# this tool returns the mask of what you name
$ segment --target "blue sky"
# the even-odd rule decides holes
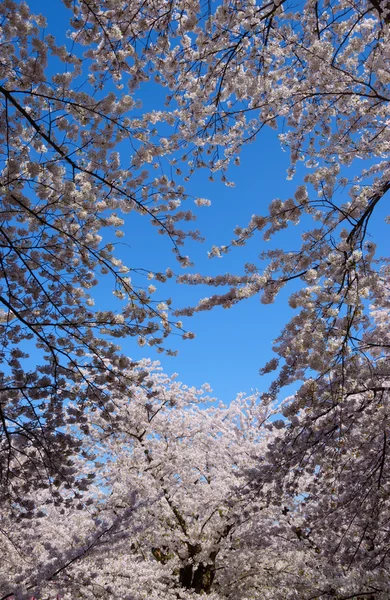
[[[236,184],[234,188],[229,188],[217,180],[212,183],[208,181],[208,172],[203,170],[195,175],[187,185],[188,193],[211,199],[211,206],[199,209],[197,225],[206,238],[204,243],[190,243],[184,248],[196,265],[193,269],[181,269],[174,257],[167,238],[153,235],[154,231],[146,225],[135,230],[128,223],[124,240],[129,244],[128,253],[131,262],[132,255],[139,256],[139,265],[152,270],[169,266],[177,273],[192,271],[207,275],[226,273],[242,274],[245,262],[258,263],[257,256],[263,250],[269,247],[259,235],[253,237],[245,247],[236,249],[221,258],[208,259],[207,253],[211,246],[229,243],[233,236],[233,228],[238,225],[245,226],[253,214],[266,213],[268,204],[277,196],[284,198],[293,193],[297,182],[286,180],[286,170],[289,164],[288,155],[281,150],[276,132],[270,129],[263,131],[256,142],[246,147],[241,154],[241,167],[232,167],[230,177]],[[134,358],[146,356],[160,360],[166,373],[177,372],[181,380],[188,384],[199,385],[207,381],[221,400],[229,401],[240,391],[250,392],[254,388],[265,390],[272,377],[260,378],[258,374],[259,368],[272,357],[271,345],[292,312],[287,303],[288,289],[283,290],[274,305],[261,305],[258,296],[245,301],[228,310],[218,307],[208,312],[202,312],[184,321],[185,327],[195,332],[196,339],[183,341],[179,338],[172,338],[170,342],[171,348],[180,350],[177,357],[169,357],[155,353],[152,348],[139,348],[131,338],[123,344],[123,349]],[[173,289],[172,294],[175,306],[184,306],[197,303],[199,299],[222,290],[218,288],[179,285]],[[299,243],[299,232],[292,227],[291,231],[284,231],[282,245],[287,248],[296,248]],[[281,240],[276,238],[270,243],[279,244]],[[161,295],[166,290],[161,286]]]
[[[292,288],[286,287],[273,305],[261,305],[257,296],[228,310],[219,308],[199,314],[185,321],[185,327],[195,332],[196,339],[184,341],[177,337],[171,337],[170,348],[179,350],[178,357],[168,357],[157,353],[151,348],[138,346],[136,340],[131,338],[122,342],[123,351],[135,359],[146,357],[159,360],[167,374],[178,372],[180,380],[189,385],[199,385],[208,381],[219,399],[229,402],[240,391],[249,392],[253,389],[265,390],[272,377],[260,378],[257,371],[272,356],[271,345],[292,313],[286,301]],[[292,182],[285,179],[290,156],[281,150],[275,131],[265,127],[255,142],[245,147],[241,155],[241,167],[231,167],[230,176],[236,183],[235,188],[228,188],[216,178],[214,183],[209,182],[207,170],[196,173],[186,185],[187,192],[195,197],[206,197],[212,201],[211,207],[199,208],[196,226],[207,239],[203,244],[189,242],[183,253],[189,254],[195,265],[194,271],[204,274],[231,273],[242,274],[245,262],[256,262],[258,254],[269,247],[258,234],[243,248],[237,248],[222,259],[208,260],[207,253],[211,246],[230,243],[235,225],[247,225],[252,214],[265,214],[270,201],[277,196],[284,199],[292,195],[302,177],[301,171]],[[170,267],[178,274],[184,272],[176,261],[168,238],[156,235],[156,231],[145,220],[129,214],[123,241],[117,248],[128,267],[140,267],[154,272]],[[66,26],[67,12],[60,1],[33,0],[29,3],[33,11],[45,14],[49,23],[48,31],[63,36]],[[169,286],[167,294],[172,294],[174,307],[178,307],[196,303],[200,298],[213,294],[215,289],[208,290],[203,287]],[[298,248],[302,227],[291,227],[270,243],[290,250]],[[140,96],[146,109],[161,109],[161,95],[148,87]],[[99,286],[102,303],[111,301],[111,289]],[[377,215],[373,227],[381,236],[383,228]],[[161,285],[161,300],[165,297],[165,288]],[[193,208],[189,197],[188,208]],[[103,285],[107,286],[112,283],[107,280]]]

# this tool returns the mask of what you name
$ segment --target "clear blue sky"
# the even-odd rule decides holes
[[[272,378],[259,378],[258,370],[272,356],[271,345],[292,313],[287,304],[287,298],[292,289],[287,287],[282,291],[274,305],[261,305],[258,296],[243,302],[229,310],[217,309],[199,314],[185,321],[185,327],[195,332],[196,339],[183,341],[179,338],[171,338],[169,346],[180,351],[176,358],[158,354],[151,348],[138,346],[135,339],[131,338],[122,343],[123,351],[135,359],[146,357],[160,360],[166,373],[178,372],[180,380],[189,385],[199,385],[208,381],[218,398],[227,402],[240,391],[250,392],[254,387],[264,391]],[[289,155],[281,151],[276,131],[265,128],[255,143],[245,148],[241,155],[241,166],[231,168],[230,177],[236,184],[235,188],[228,188],[216,178],[214,183],[208,182],[208,172],[204,170],[194,175],[187,185],[187,191],[195,197],[206,197],[212,201],[211,207],[199,208],[197,225],[207,240],[202,244],[191,243],[182,252],[190,255],[195,264],[194,271],[204,274],[231,273],[242,274],[245,262],[257,262],[257,255],[267,247],[260,235],[256,236],[243,248],[237,248],[222,259],[208,260],[207,253],[211,246],[230,243],[235,225],[245,226],[253,213],[264,214],[271,200],[276,197],[284,199],[292,195],[300,180],[299,174],[294,181],[286,181]],[[146,221],[130,214],[125,230],[126,234],[119,251],[128,266],[145,268],[152,271],[164,270],[169,266],[176,272],[182,272],[171,250],[168,238],[156,235],[156,229],[148,225]],[[34,11],[44,13],[49,23],[48,31],[63,36],[66,26],[67,12],[60,1],[34,0],[28,3]],[[168,288],[176,307],[194,304],[203,297],[212,295],[216,290],[182,285]],[[299,234],[303,229],[291,227],[275,239],[271,244],[289,249],[299,248]],[[150,87],[141,97],[146,109],[163,108],[159,102],[160,94],[151,93]],[[101,300],[111,302],[111,291],[100,288]],[[165,286],[161,286],[161,300],[165,295]],[[384,231],[377,220],[377,231]],[[195,208],[188,199],[188,208]]]
[[[124,240],[130,244],[129,253],[137,255],[140,265],[154,270],[170,266],[176,272],[194,271],[204,274],[230,273],[242,274],[245,262],[257,262],[257,255],[266,247],[260,236],[254,237],[245,248],[236,248],[222,258],[209,259],[206,254],[213,244],[219,245],[229,243],[233,236],[233,228],[238,225],[245,226],[254,213],[260,214],[265,212],[270,201],[277,196],[284,197],[293,192],[296,183],[286,181],[287,155],[281,151],[275,131],[263,131],[257,142],[244,149],[241,158],[241,166],[232,168],[231,174],[236,184],[235,188],[229,188],[217,180],[210,184],[207,171],[200,172],[189,183],[187,188],[190,193],[210,199],[213,205],[199,209],[197,225],[206,238],[205,243],[190,243],[187,251],[195,263],[194,269],[181,270],[171,251],[166,237],[151,237],[154,231],[146,227],[133,232],[130,223]],[[158,358],[167,373],[175,371],[185,383],[199,385],[207,380],[219,398],[228,401],[240,391],[249,391],[253,388],[266,388],[266,382],[261,380],[258,374],[259,367],[271,357],[271,343],[277,336],[283,323],[291,312],[286,301],[287,294],[283,292],[275,305],[262,305],[257,297],[251,298],[228,310],[217,307],[212,311],[200,313],[185,321],[185,326],[196,333],[196,339],[183,341],[178,338],[172,338],[171,345],[179,350],[179,355],[175,358],[154,354],[152,349],[135,347],[134,341],[130,340],[123,346],[128,354],[136,358],[145,355]],[[172,290],[175,307],[196,303],[198,299],[220,292],[220,288],[179,285]],[[293,230],[289,235],[293,248],[299,241],[299,237]],[[282,244],[286,247],[286,236]]]

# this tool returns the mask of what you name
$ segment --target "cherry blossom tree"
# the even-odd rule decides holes
[[[248,397],[241,395],[227,406],[210,404],[207,385],[199,391],[163,374],[157,364],[144,361],[127,371],[131,401],[119,394],[113,394],[104,412],[93,407],[87,414],[89,431],[85,442],[94,453],[94,461],[80,461],[77,467],[85,473],[99,473],[76,506],[69,494],[67,502],[57,507],[47,489],[40,492],[41,513],[30,516],[27,530],[15,525],[19,516],[5,511],[2,516],[2,551],[6,559],[0,569],[2,600],[53,597],[57,594],[65,600],[99,598],[160,599],[167,598],[188,600],[204,593],[213,600],[263,598],[268,599],[345,598],[362,597],[386,598],[388,577],[384,564],[369,570],[355,558],[347,568],[339,554],[332,555],[331,550],[340,524],[333,518],[337,511],[324,505],[336,495],[325,488],[336,484],[325,475],[319,483],[316,475],[306,474],[295,497],[280,488],[277,478],[264,479],[261,489],[252,487],[248,472],[268,471],[275,466],[266,455],[284,433],[284,422],[275,420],[280,407],[261,401],[258,394]],[[360,502],[360,489],[344,489],[351,502]],[[305,501],[317,486],[321,499],[317,504]],[[329,474],[336,472],[340,461],[335,460],[327,465]],[[292,472],[287,477],[293,485],[296,474]],[[326,519],[331,520],[327,527],[318,527]],[[143,377],[142,385],[134,376]]]
[[[1,282],[1,501],[7,523],[28,517],[44,538],[73,522],[83,542],[64,536],[64,546],[32,549],[32,566],[5,596],[38,593],[41,583],[55,594],[54,573],[68,574],[66,593],[73,594],[77,584],[87,598],[100,593],[80,575],[84,567],[102,589],[101,569],[118,584],[119,572],[137,574],[140,583],[133,596],[174,598],[204,591],[219,597],[320,598],[384,597],[388,586],[389,522],[388,412],[389,368],[389,267],[387,259],[379,259],[371,236],[372,220],[389,190],[389,39],[390,7],[387,0],[308,0],[296,6],[286,0],[223,0],[217,3],[104,0],[63,0],[71,21],[65,45],[46,30],[45,17],[33,15],[26,4],[5,0],[1,4],[1,139],[2,143]],[[254,139],[265,125],[278,129],[281,143],[291,154],[290,178],[302,176],[291,199],[276,199],[244,227],[237,227],[231,244],[211,249],[210,256],[222,256],[262,230],[264,241],[301,222],[302,245],[288,252],[284,247],[262,252],[260,265],[248,264],[245,273],[214,277],[191,273],[178,277],[179,283],[229,287],[192,307],[171,311],[169,302],[154,302],[144,265],[127,265],[120,259],[113,239],[122,237],[125,214],[147,217],[168,240],[182,266],[191,265],[181,248],[186,238],[199,239],[200,233],[187,228],[194,215],[180,206],[186,198],[184,183],[197,168],[208,168],[212,179],[217,171],[228,186],[228,164],[239,163],[240,147]],[[167,406],[144,390],[149,371],[135,367],[112,340],[128,336],[163,350],[165,338],[174,330],[188,337],[177,318],[219,306],[227,308],[257,293],[266,305],[292,280],[301,280],[301,288],[290,296],[290,306],[297,311],[274,344],[276,356],[262,371],[280,370],[261,401],[262,412],[289,383],[302,382],[299,391],[282,406],[286,428],[245,440],[246,426],[234,422],[250,411],[243,400],[229,411],[178,408],[182,392],[173,385]],[[137,100],[144,84],[166,89],[166,108],[142,112]],[[109,278],[122,310],[94,308],[94,290],[102,277]],[[6,526],[3,543],[17,557],[23,541],[23,530],[16,528],[10,541]],[[70,501],[88,502],[94,508],[80,525]],[[126,499],[120,484],[122,475],[141,497]],[[150,275],[162,282],[173,276],[171,269]],[[37,362],[31,370],[27,355],[34,343]],[[96,470],[94,454],[102,454],[106,467]],[[213,458],[210,468],[214,485],[208,484],[208,447]],[[51,499],[41,518],[33,509]],[[249,518],[238,516],[247,498]],[[113,491],[109,500],[103,499],[105,487]],[[208,205],[207,199],[196,198],[196,205]]]
[[[8,559],[2,572],[1,588],[19,600],[27,595],[46,596],[60,591],[63,598],[146,598],[190,598],[195,593],[207,593],[216,598],[242,595],[245,590],[271,586],[270,572],[278,562],[277,552],[262,560],[259,575],[249,577],[261,549],[267,547],[269,534],[259,537],[259,543],[255,542],[253,527],[272,528],[273,519],[264,500],[247,499],[238,492],[243,485],[242,466],[257,463],[259,452],[272,434],[266,427],[273,410],[258,403],[258,397],[239,397],[228,406],[204,408],[199,404],[211,400],[205,394],[207,386],[200,390],[183,385],[163,374],[157,365],[144,361],[126,372],[131,400],[123,395],[113,393],[103,412],[92,408],[87,414],[89,431],[85,443],[93,448],[94,462],[81,468],[85,471],[98,472],[98,478],[77,507],[74,502],[56,507],[47,489],[40,493],[42,513],[29,519],[29,534],[14,526],[14,515],[5,515],[4,522],[9,528],[3,541]]]
[[[86,444],[93,447],[95,459],[88,465],[77,465],[85,472],[98,472],[98,479],[76,506],[72,500],[57,507],[47,489],[40,492],[41,513],[28,519],[28,533],[15,525],[15,514],[3,514],[2,549],[7,559],[1,570],[2,599],[53,596],[60,591],[60,598],[192,598],[194,594],[208,594],[210,598],[247,598],[259,594],[265,598],[286,598],[290,586],[296,586],[293,598],[310,588],[310,579],[290,581],[292,569],[301,570],[305,553],[291,524],[294,506],[276,507],[268,501],[273,485],[265,486],[261,496],[246,490],[246,468],[258,466],[259,453],[265,454],[267,443],[275,435],[269,425],[274,410],[259,401],[258,396],[239,397],[228,406],[204,408],[199,404],[210,400],[205,394],[207,386],[200,390],[183,385],[163,374],[157,365],[145,361],[127,372],[131,402],[122,395],[113,394],[104,411],[92,410],[87,414],[89,431]],[[134,376],[136,371],[142,373],[143,385]]]

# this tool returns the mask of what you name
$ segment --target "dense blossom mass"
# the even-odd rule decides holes
[[[1,205],[0,238],[0,358],[2,363],[0,397],[0,551],[0,599],[48,598],[187,599],[205,593],[213,600],[389,599],[390,579],[389,351],[390,263],[377,255],[373,224],[390,188],[389,146],[390,4],[387,0],[263,0],[132,0],[54,0],[65,19],[62,31],[24,2],[0,0]],[[228,308],[257,294],[266,305],[292,280],[301,282],[288,299],[294,314],[273,345],[275,356],[261,371],[275,373],[274,383],[259,397],[239,397],[229,406],[215,406],[203,393],[165,376],[150,362],[133,363],[115,343],[132,335],[140,345],[171,353],[167,338],[174,332],[191,339],[180,318],[218,306]],[[202,241],[202,233],[191,227],[197,212],[210,204],[209,198],[188,198],[185,182],[201,167],[230,187],[229,164],[239,164],[241,147],[255,139],[268,125],[292,157],[288,177],[298,179],[293,197],[276,199],[235,231],[231,242],[210,248],[210,258],[222,256],[258,235],[261,262],[247,264],[245,272],[214,276],[197,274],[184,250],[186,239]],[[134,222],[143,217],[168,241],[185,273],[176,278],[181,285],[205,285],[222,289],[188,308],[155,298],[174,271],[152,272],[142,263],[126,265],[116,249],[130,215]],[[282,230],[301,223],[301,246],[285,250]],[[146,89],[156,91],[159,106],[144,111],[139,100]],[[111,285],[116,305],[99,300],[99,284]],[[299,390],[280,403],[282,388],[295,382]],[[271,238],[281,246],[266,249]]]

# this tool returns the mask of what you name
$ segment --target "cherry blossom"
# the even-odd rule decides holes
[[[43,15],[33,15],[27,3],[4,0],[0,5],[1,190],[1,308],[0,483],[2,556],[0,598],[54,597],[184,599],[206,592],[212,600],[227,598],[255,599],[387,598],[389,586],[389,469],[388,460],[389,340],[389,264],[377,254],[371,219],[389,192],[389,39],[390,7],[387,0],[309,0],[297,5],[284,0],[158,1],[62,0],[68,15],[66,44],[55,39]],[[146,218],[170,244],[181,268],[193,267],[183,247],[187,239],[201,241],[202,235],[189,224],[212,202],[200,195],[188,201],[185,183],[201,167],[231,187],[229,164],[240,164],[240,148],[255,139],[266,125],[277,131],[283,148],[290,152],[289,180],[301,177],[289,199],[277,197],[236,230],[230,244],[212,245],[208,256],[221,258],[253,237],[259,238],[260,264],[249,263],[243,273],[211,276],[189,271],[177,278],[178,283],[224,288],[191,306],[173,309],[170,300],[155,296],[161,284],[175,276],[171,267],[155,274],[144,265],[128,265],[120,258],[115,241],[123,237],[129,217]],[[161,374],[148,361],[136,364],[122,354],[117,341],[132,335],[141,346],[163,349],[171,332],[191,339],[179,318],[219,306],[229,308],[256,294],[267,305],[293,280],[301,283],[288,300],[294,314],[274,343],[275,356],[261,372],[277,371],[272,386],[260,396],[240,397],[229,406],[201,408],[202,393]],[[139,94],[146,85],[165,90],[166,105],[143,111]],[[96,289],[102,279],[110,284],[118,310],[100,305]],[[301,246],[286,251],[282,232],[295,225],[302,227]],[[298,381],[299,390],[277,406],[282,389]],[[278,248],[266,249],[269,239],[281,240]],[[35,367],[27,367],[34,352]]]

